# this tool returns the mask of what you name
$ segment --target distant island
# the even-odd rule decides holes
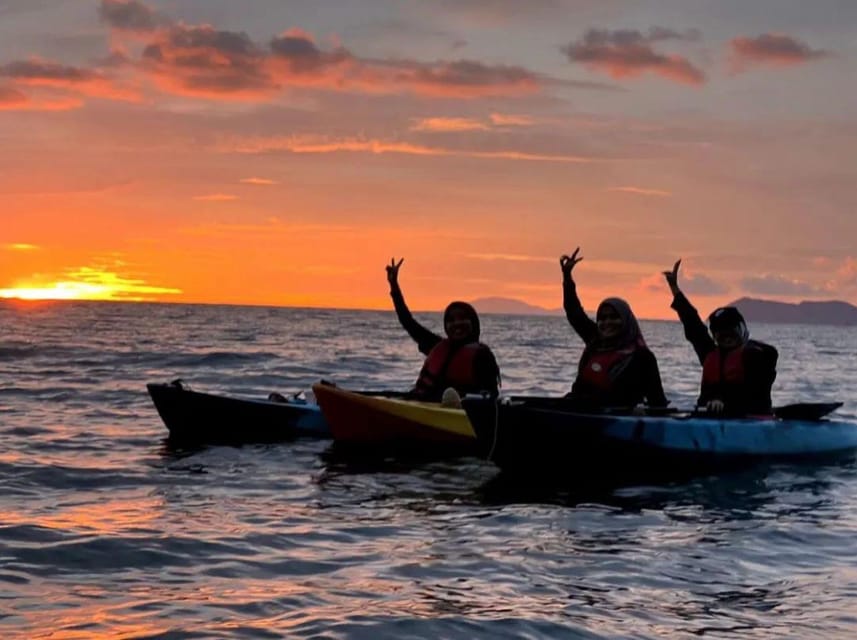
[[[799,303],[791,303],[745,297],[733,301],[729,306],[738,307],[748,322],[833,325],[838,326],[857,326],[857,307],[843,301],[803,301]],[[486,297],[473,300],[473,304],[480,313],[491,314],[526,315],[556,315],[564,313],[561,308],[551,309],[530,304],[518,299],[499,297]]]
[[[843,301],[803,301],[799,303],[789,303],[743,297],[733,302],[729,305],[737,307],[749,322],[783,323],[794,324],[820,324],[842,326],[850,326],[857,325],[857,307]]]

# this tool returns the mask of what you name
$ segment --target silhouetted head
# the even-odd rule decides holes
[[[449,304],[443,314],[444,329],[447,336],[450,340],[457,342],[469,342],[478,341],[480,336],[480,324],[477,312],[470,304],[462,301],[454,301]]]
[[[599,304],[596,315],[597,339],[597,347],[606,348],[622,347],[635,343],[644,344],[638,322],[628,303],[620,298],[611,297],[604,300]]]
[[[734,307],[720,307],[712,312],[708,319],[711,332],[717,346],[724,349],[731,349],[745,344],[749,338],[749,333],[743,315]]]

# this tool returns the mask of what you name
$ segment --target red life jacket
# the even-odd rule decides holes
[[[745,347],[741,346],[724,353],[717,347],[707,354],[703,362],[702,386],[725,384],[736,385],[744,383],[746,377],[745,372],[744,357]]]
[[[588,356],[583,358],[579,366],[577,382],[587,388],[603,391],[610,391],[613,387],[614,380],[610,374],[621,363],[631,358],[637,349],[637,344],[627,348],[607,351],[591,351]]]
[[[482,347],[481,343],[473,342],[460,346],[453,353],[453,343],[448,339],[443,339],[429,352],[415,385],[414,390],[418,393],[426,393],[452,387],[460,392],[474,389],[478,384],[475,374],[475,361],[476,355]]]

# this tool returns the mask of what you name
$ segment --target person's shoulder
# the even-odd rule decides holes
[[[776,353],[777,349],[773,346],[767,343],[754,339],[750,339],[747,343],[746,347],[752,349],[768,352]]]
[[[752,352],[756,353],[761,357],[768,358],[775,361],[778,357],[778,350],[773,346],[767,343],[751,339],[747,344],[745,348]]]
[[[647,346],[640,346],[636,348],[635,353],[636,357],[648,363],[655,363],[657,366],[657,358],[653,351]]]

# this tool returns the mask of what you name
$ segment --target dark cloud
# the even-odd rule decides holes
[[[703,275],[695,275],[681,274],[680,279],[680,285],[682,290],[689,295],[708,296],[726,294],[731,288],[713,279]],[[668,289],[662,274],[658,273],[644,279],[640,284],[645,290],[653,292],[662,292]]]
[[[683,276],[680,281],[682,289],[689,294],[700,295],[719,295],[727,293],[731,288],[706,276],[702,275],[694,276]]]
[[[742,288],[748,292],[754,294],[777,295],[785,296],[818,295],[826,291],[822,288],[803,281],[791,279],[776,275],[763,275],[761,276],[752,276],[742,279],[741,284]]]
[[[691,41],[700,38],[699,32],[691,30],[683,33],[661,27],[652,27],[647,34],[635,30],[606,30],[592,29],[586,32],[582,40],[569,44],[561,49],[571,62],[584,64],[595,70],[603,72],[617,79],[636,77],[648,72],[684,84],[699,85],[705,83],[705,74],[686,58],[676,54],[665,54],[657,52],[653,47],[653,43],[671,40]]]
[[[137,33],[147,33],[171,23],[167,18],[145,4],[136,0],[101,0],[99,11],[100,18],[114,29]]]
[[[6,78],[18,85],[55,88],[89,96],[122,100],[136,100],[136,93],[119,85],[97,70],[71,66],[40,59],[12,61],[0,66],[0,78]]]
[[[0,76],[27,83],[55,85],[77,84],[91,82],[99,77],[97,73],[91,70],[74,67],[36,59],[23,61],[14,61],[0,66]]]
[[[294,31],[272,39],[270,45],[273,56],[277,61],[285,62],[292,73],[311,73],[352,60],[352,55],[345,49],[339,48],[331,52],[322,52],[309,35]]]
[[[536,91],[545,83],[538,75],[520,67],[487,64],[466,60],[425,63],[410,60],[388,59],[378,60],[359,58],[343,47],[322,50],[310,35],[295,29],[271,39],[266,47],[255,44],[245,33],[221,30],[208,26],[175,25],[151,33],[137,67],[151,75],[163,89],[177,93],[217,98],[264,99],[286,87],[302,87],[375,93],[413,92],[421,95],[463,97],[513,95]]]
[[[479,62],[467,60],[460,60],[452,62],[440,62],[432,65],[404,64],[396,73],[396,81],[404,81],[420,92],[447,95],[496,95],[531,91],[535,91],[541,83],[537,75],[521,67],[501,65],[487,65]]]
[[[755,66],[775,66],[782,67],[795,66],[831,56],[829,52],[810,48],[807,44],[793,37],[781,34],[763,34],[752,38],[748,37],[736,38],[729,42],[731,68],[734,73],[739,73]]]
[[[275,91],[278,87],[267,69],[267,52],[257,46],[245,33],[214,29],[208,25],[192,26],[177,24],[167,29],[156,32],[143,50],[139,65],[142,70],[154,77],[161,87],[169,91],[193,95],[212,96],[258,97]]]
[[[71,94],[137,100],[146,80],[167,93],[212,99],[258,101],[270,100],[287,88],[303,88],[385,94],[410,93],[427,96],[465,98],[489,96],[515,96],[540,91],[546,86],[562,82],[513,65],[488,64],[473,60],[443,60],[428,62],[397,58],[375,59],[359,57],[341,46],[323,48],[307,33],[293,28],[260,45],[243,32],[216,28],[208,24],[192,25],[169,19],[141,0],[100,0],[99,11],[102,20],[115,31],[114,50],[91,68],[64,65],[38,59],[11,62],[0,67],[0,78],[8,78],[10,86],[33,85],[65,89]],[[649,36],[656,39],[669,39],[682,36],[666,30],[654,30]],[[127,48],[121,36],[129,34],[141,43]],[[578,83],[581,87],[603,89],[601,85]]]

